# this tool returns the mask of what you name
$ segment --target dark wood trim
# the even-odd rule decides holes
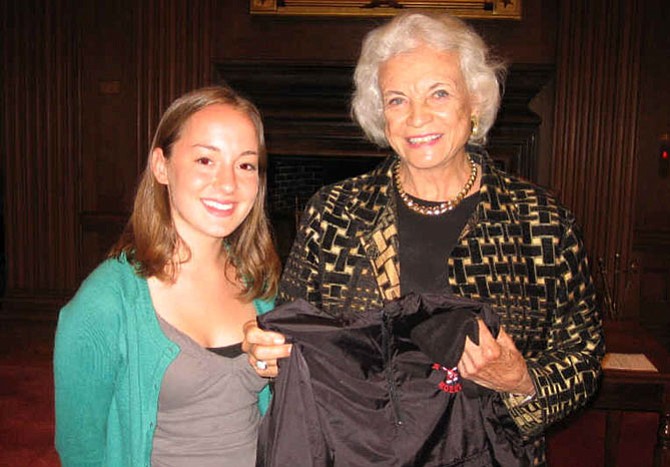
[[[129,217],[129,213],[84,212],[80,214],[80,223],[82,230],[86,232],[107,233],[111,230],[119,232],[123,229]]]
[[[70,0],[43,1],[27,0],[23,2],[0,2],[1,34],[3,42],[2,67],[3,73],[0,112],[2,116],[1,161],[4,180],[4,211],[6,270],[6,302],[24,291],[48,295],[53,290],[68,290],[76,280],[77,259],[75,253],[78,236],[75,216],[78,200],[78,160],[80,152],[79,101],[79,48],[77,3]]]
[[[522,16],[522,0],[495,0],[491,1],[471,0],[452,1],[448,0],[321,0],[302,0],[298,1],[288,0],[250,0],[249,10],[252,15],[309,16],[352,17],[381,17],[392,16],[400,12],[412,9],[444,11],[456,16],[477,19],[511,19],[520,20]]]
[[[572,209],[583,228],[586,246],[593,260],[602,258],[610,271],[621,265],[628,265],[631,261],[634,209],[637,174],[637,134],[642,18],[639,0],[595,0],[587,2],[576,0],[566,0],[559,3],[559,19],[557,67],[556,104],[554,135],[553,187],[559,192],[564,203]],[[624,275],[611,275],[606,278],[616,302],[623,303],[625,290]],[[633,318],[638,310],[629,307],[621,313]]]
[[[3,73],[0,112],[2,119],[0,171],[4,181],[4,247],[6,279],[2,309],[40,312],[58,309],[62,301],[74,292],[101,250],[108,247],[110,231],[119,227],[120,218],[106,214],[111,210],[127,208],[118,193],[129,194],[145,164],[149,145],[160,115],[174,98],[184,92],[211,82],[212,0],[199,1],[196,8],[190,1],[151,0],[135,4],[128,0],[113,2],[77,2],[73,0],[27,0],[20,2],[0,2],[0,35],[5,53],[0,57]],[[121,44],[137,44],[136,48],[121,51],[114,59],[120,59],[117,69],[106,68],[103,58],[122,36]],[[130,124],[121,129],[103,120],[120,109]],[[120,170],[122,177],[116,187],[105,167]],[[113,147],[103,145],[117,131],[124,132]]]
[[[5,319],[38,320],[55,320],[61,307],[65,305],[72,295],[72,292],[68,291],[38,290],[31,289],[29,290],[13,290],[4,297],[0,299],[0,322]]]
[[[634,237],[633,250],[638,251],[652,253],[657,255],[670,257],[670,229],[649,228],[639,227],[634,230]]]

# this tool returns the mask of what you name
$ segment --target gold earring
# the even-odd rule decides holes
[[[476,136],[478,132],[478,127],[479,121],[478,123],[478,118],[476,115],[472,115],[471,118],[471,136]]]

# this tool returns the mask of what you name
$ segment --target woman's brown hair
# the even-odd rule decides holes
[[[158,125],[149,153],[149,160],[155,148],[161,148],[166,159],[170,158],[174,144],[180,138],[182,130],[190,117],[207,106],[219,104],[230,106],[243,112],[251,119],[257,131],[259,142],[259,184],[257,196],[251,211],[239,227],[222,242],[222,248],[226,249],[226,261],[235,266],[238,278],[245,286],[241,297],[249,301],[256,298],[271,298],[276,294],[280,271],[280,261],[275,249],[265,208],[267,165],[263,126],[260,114],[255,105],[228,87],[214,86],[195,90],[176,99],[164,113]],[[180,239],[173,222],[167,186],[158,182],[152,172],[149,161],[140,179],[131,216],[119,239],[109,252],[108,257],[117,258],[124,255],[142,277],[156,277],[161,280],[175,280],[179,270],[179,263],[175,261],[175,253],[178,246],[189,254],[188,246]]]

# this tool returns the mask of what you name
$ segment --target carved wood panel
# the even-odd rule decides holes
[[[131,206],[136,183],[145,166],[151,140],[161,115],[173,99],[185,92],[209,83],[211,79],[210,54],[210,44],[212,32],[210,28],[211,2],[207,0],[199,2],[197,8],[188,0],[151,0],[139,4],[134,10],[133,20],[129,29],[133,31],[136,46],[132,56],[132,79],[122,85],[130,88],[128,95],[116,97],[131,105],[127,114],[119,117],[131,123],[132,139],[128,142],[128,136],[112,145],[111,152],[92,153],[83,158],[91,168],[83,189],[93,195],[91,200],[80,214],[80,226],[82,230],[80,276],[85,275],[97,265],[116,238],[126,222]],[[117,186],[109,185],[106,191],[100,191],[101,178],[108,176],[95,167],[120,163],[113,160],[118,156],[124,159],[124,169],[115,182]],[[115,135],[111,130],[105,129],[107,135]],[[118,192],[119,185],[123,185],[122,192]]]
[[[4,247],[0,256],[5,288],[1,315],[52,316],[76,289],[80,281],[101,259],[125,221],[138,175],[144,166],[151,136],[161,113],[176,95],[210,82],[211,0],[202,0],[196,7],[188,0],[152,0],[138,3],[128,0],[92,2],[27,0],[0,2],[0,30],[4,52],[2,56],[2,158]]]
[[[638,109],[640,40],[640,5],[638,0],[597,0],[586,2],[567,0],[560,2],[559,46],[557,64],[557,85],[554,142],[553,185],[559,192],[564,203],[573,210],[584,231],[585,241],[595,267],[599,258],[604,261],[605,280],[602,287],[612,293],[614,303],[624,304],[627,280],[625,272],[630,270],[633,223],[633,210],[636,188],[636,142]],[[636,307],[620,310],[622,317],[636,318]]]
[[[457,1],[443,0],[250,0],[250,14],[304,16],[362,16],[366,17],[383,16],[391,16],[399,12],[414,9],[444,11],[460,17],[483,19],[521,19],[522,13],[522,0],[495,0],[491,1],[473,0],[461,0]]]
[[[78,86],[77,24],[75,15],[63,15],[58,12],[75,10],[75,2],[68,0],[45,1],[28,0],[21,2],[0,2],[0,29],[4,51],[2,55],[2,98],[0,104],[2,119],[1,153],[4,205],[5,242],[3,251],[6,263],[3,272],[6,279],[3,309],[50,309],[61,301],[66,291],[70,290],[76,278],[76,262],[75,247],[78,236],[76,227],[78,158],[79,153]]]

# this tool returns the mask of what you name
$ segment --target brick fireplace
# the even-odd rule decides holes
[[[271,155],[269,159],[268,182],[268,209],[275,233],[277,242],[277,248],[283,261],[287,256],[295,234],[295,229],[301,213],[310,197],[322,186],[356,175],[364,173],[376,166],[383,159],[378,156],[339,156],[319,157],[284,155]]]

